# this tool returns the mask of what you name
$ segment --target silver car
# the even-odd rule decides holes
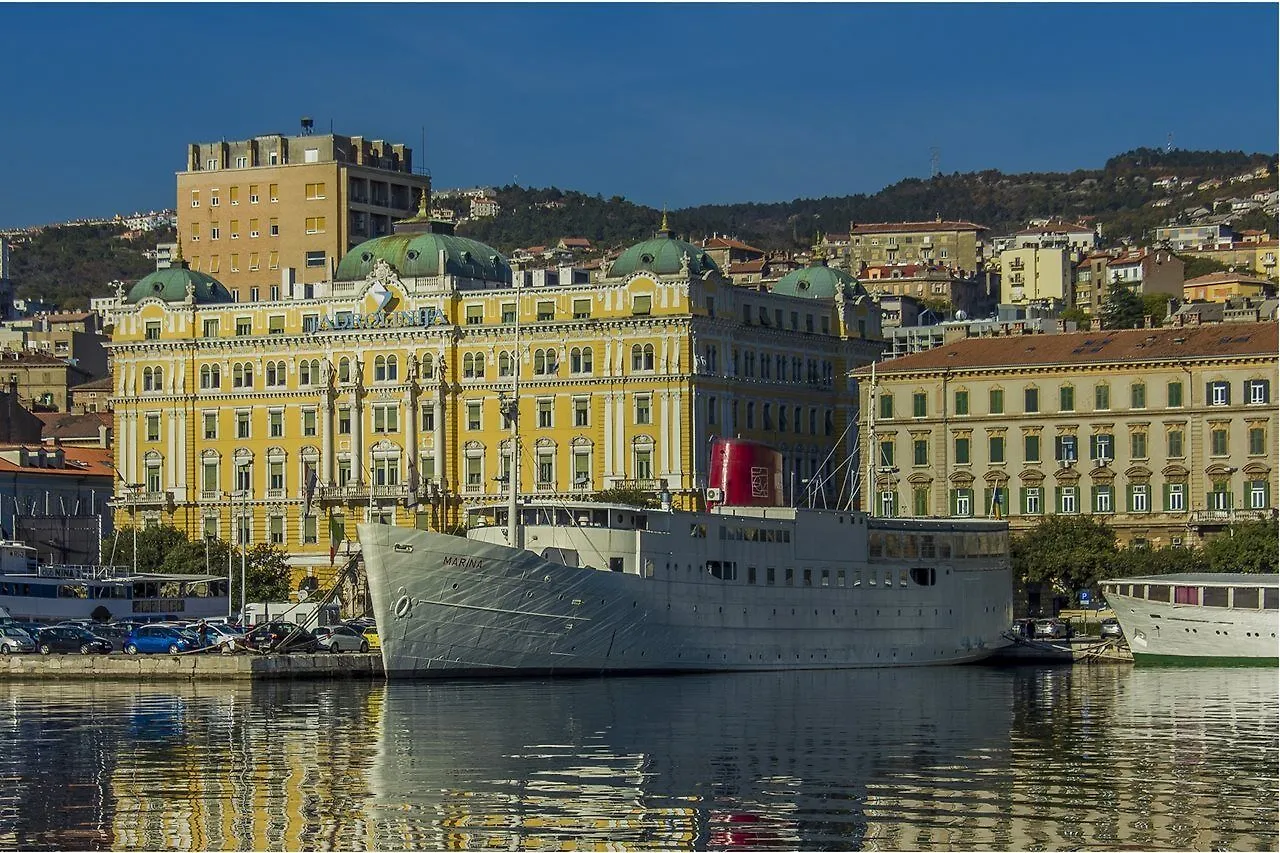
[[[349,652],[368,653],[369,645],[363,635],[345,624],[319,628],[313,630],[322,650],[335,653],[342,652]]]
[[[35,641],[25,630],[12,625],[0,626],[0,653],[7,655],[13,653],[28,653],[35,651]]]

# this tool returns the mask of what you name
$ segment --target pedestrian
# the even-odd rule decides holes
[[[197,631],[201,647],[207,647],[209,644],[209,628],[204,619],[202,619],[198,622]]]

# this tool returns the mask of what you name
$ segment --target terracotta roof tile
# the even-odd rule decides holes
[[[37,414],[45,424],[40,435],[43,441],[55,439],[98,438],[100,426],[112,427],[114,415],[108,412],[96,412],[79,414],[61,413],[48,413],[59,417],[46,419],[46,414]]]
[[[1085,364],[1131,364],[1135,362],[1182,360],[1192,357],[1277,356],[1279,342],[1277,323],[1235,323],[1184,328],[1152,329],[971,338],[935,349],[903,356],[876,365],[877,375],[938,371],[949,367],[952,371],[991,368]],[[870,376],[871,368],[867,367],[856,370],[855,375]]]
[[[1256,285],[1275,286],[1274,282],[1237,272],[1214,272],[1184,282],[1184,287],[1232,283],[1236,282]]]
[[[0,473],[15,473],[20,472],[45,476],[66,476],[79,477],[90,475],[111,478],[115,477],[115,470],[112,464],[112,450],[104,448],[74,447],[61,447],[64,457],[68,465],[62,468],[52,468],[32,466],[22,466],[0,457]],[[38,453],[41,448],[27,445],[7,445],[0,448],[10,450],[25,446],[32,453]],[[49,454],[50,448],[44,447],[45,452]]]

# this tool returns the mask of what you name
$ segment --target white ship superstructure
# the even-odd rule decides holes
[[[1103,580],[1103,591],[1122,628],[1136,662],[1211,662],[1232,660],[1275,664],[1279,658],[1277,633],[1280,628],[1280,574],[1184,573]]]

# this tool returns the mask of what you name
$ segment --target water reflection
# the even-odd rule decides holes
[[[1000,670],[966,667],[913,670],[544,681],[226,685],[0,684],[0,847],[31,849],[469,849],[486,847],[578,849],[955,849],[1195,848],[1274,849],[1277,843],[1277,686],[1274,672],[1263,670],[1146,670],[1117,667]]]

